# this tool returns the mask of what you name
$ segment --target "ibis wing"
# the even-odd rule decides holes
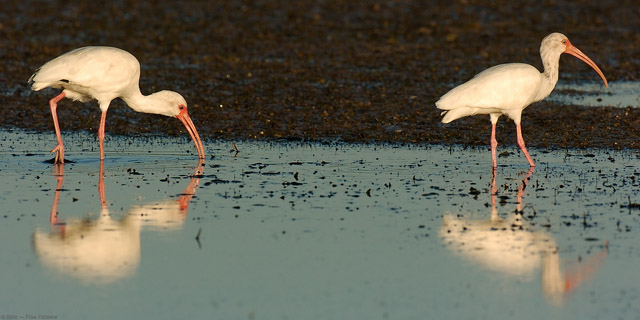
[[[123,50],[111,47],[84,47],[66,53],[46,63],[34,73],[30,79],[33,84],[33,89],[38,90],[48,87],[60,88],[71,86],[78,88],[90,88],[95,91],[100,92],[113,91],[119,87],[128,85],[132,81],[138,82],[140,71],[139,63],[135,57]]]
[[[529,64],[505,64],[492,67],[478,74],[473,78],[467,82],[451,90],[440,98],[436,103],[437,107],[442,110],[454,110],[460,108],[503,110],[516,109],[521,109],[534,102],[541,85],[542,74],[534,67]]]

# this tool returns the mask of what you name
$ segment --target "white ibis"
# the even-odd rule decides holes
[[[199,135],[187,111],[187,104],[184,98],[176,92],[163,90],[146,96],[141,93],[139,87],[140,65],[137,59],[127,51],[112,47],[91,46],[76,49],[62,55],[48,62],[38,69],[29,79],[33,90],[37,91],[47,87],[63,89],[61,93],[49,101],[58,144],[51,152],[56,152],[55,163],[64,163],[64,148],[56,112],[58,102],[65,97],[83,102],[94,99],[98,101],[102,113],[98,135],[100,151],[100,159],[104,160],[104,151],[103,142],[105,135],[105,128],[106,114],[111,101],[116,98],[121,98],[135,111],[162,115],[178,118],[185,126],[196,146],[199,159],[205,159],[204,148]]]
[[[552,33],[544,38],[541,43],[540,52],[544,67],[544,72],[540,73],[535,67],[527,64],[517,63],[503,64],[492,67],[478,74],[469,81],[454,88],[440,98],[436,103],[437,108],[444,110],[442,122],[447,123],[463,117],[479,114],[489,114],[492,125],[491,142],[492,162],[493,168],[497,168],[496,152],[497,142],[495,137],[496,123],[501,115],[506,115],[516,123],[517,143],[527,159],[531,167],[535,166],[525,146],[520,124],[522,111],[530,104],[541,100],[550,95],[558,80],[558,74],[559,60],[562,53],[568,53],[578,58],[593,68],[601,77],[606,87],[609,87],[604,75],[595,63],[571,43],[565,35],[558,33]]]

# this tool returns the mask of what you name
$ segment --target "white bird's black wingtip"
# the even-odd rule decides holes
[[[34,79],[36,75],[40,69],[39,68],[29,77],[31,78],[29,78],[27,83],[30,85],[32,85],[34,81]]]

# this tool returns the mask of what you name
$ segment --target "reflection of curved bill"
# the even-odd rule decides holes
[[[179,228],[185,220],[190,199],[194,195],[203,171],[203,165],[199,163],[189,184],[177,200],[166,200],[145,205],[133,206],[122,220],[111,219],[106,203],[104,180],[104,165],[101,161],[98,187],[102,206],[100,214],[97,220],[83,219],[70,220],[61,224],[58,219],[57,207],[64,175],[64,164],[57,165],[56,172],[57,185],[50,217],[52,231],[48,233],[37,229],[33,236],[33,246],[37,255],[44,265],[63,273],[69,274],[85,282],[101,284],[109,283],[133,274],[139,264],[140,256],[140,232],[143,227],[161,230],[170,230]]]
[[[499,216],[496,203],[497,186],[495,172],[492,178],[492,186],[491,195],[492,209],[490,219],[480,220],[467,219],[455,214],[444,214],[440,235],[442,240],[448,248],[486,269],[510,276],[532,278],[539,266],[542,272],[541,279],[543,292],[552,304],[560,304],[564,302],[567,293],[576,288],[585,280],[591,278],[606,256],[606,247],[600,252],[584,260],[574,268],[562,272],[557,244],[551,235],[541,230],[532,230],[522,216],[522,196],[533,172],[531,168],[519,187],[517,194],[516,213],[504,219]]]

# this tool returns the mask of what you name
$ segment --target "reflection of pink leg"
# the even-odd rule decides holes
[[[497,212],[496,199],[498,191],[496,177],[497,179],[497,174],[495,168],[492,169],[491,192],[490,197],[491,197],[492,209],[492,217],[494,214],[497,215]]]
[[[498,190],[497,185],[497,180],[496,182],[497,176],[497,174],[495,170],[492,170],[491,190],[491,195],[497,195]]]
[[[101,120],[99,128],[98,136],[99,138],[100,156],[100,160],[104,160],[105,156],[104,155],[104,147],[103,143],[105,136],[105,131],[106,115],[106,111],[103,111],[101,116]]]
[[[497,143],[498,145],[496,138],[496,123],[492,123],[491,143],[492,164],[493,169],[497,168]]]
[[[57,182],[57,184],[54,195],[54,199],[51,210],[50,217],[50,223],[52,226],[58,224],[58,218],[57,220],[58,212],[58,204],[61,190],[64,179],[64,164],[56,164],[56,170],[55,175]]]
[[[535,166],[531,166],[527,174],[520,185],[517,192],[517,202],[516,211],[518,212],[522,212],[522,198],[525,190],[531,178],[531,177],[535,170]]]
[[[98,184],[99,194],[101,202],[101,207],[102,209],[106,209],[107,205],[106,204],[106,196],[104,180],[104,161],[101,160],[100,163],[99,176],[99,180]]]
[[[517,125],[516,123],[517,137],[517,143],[527,159],[531,167],[535,167],[535,165],[528,152],[525,146],[525,144],[524,140],[522,136],[520,123],[518,123]]]
[[[57,140],[58,144],[51,152],[57,152],[55,158],[54,163],[64,163],[64,148],[57,116],[57,103],[67,95],[63,92],[57,96],[51,99],[49,102],[53,119],[55,131],[57,136]]]

